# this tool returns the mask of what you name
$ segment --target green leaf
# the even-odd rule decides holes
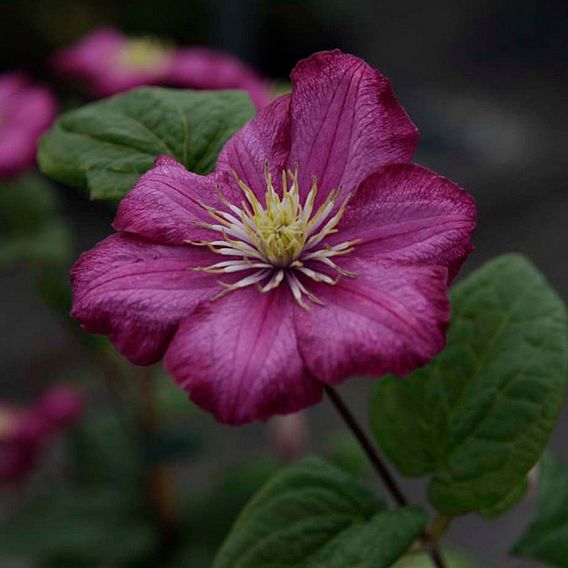
[[[58,213],[58,199],[53,187],[44,179],[38,175],[28,174],[0,184],[0,267],[23,261],[37,263],[44,265],[65,263],[71,255],[71,241],[68,228]]]
[[[549,452],[545,452],[539,467],[538,499],[536,516],[528,529],[520,540],[512,549],[512,554],[538,560],[553,566],[568,568],[568,468]]]
[[[224,144],[255,112],[248,95],[239,91],[198,91],[157,88],[140,88],[135,90],[103,100],[64,114],[41,140],[38,157],[40,169],[47,175],[70,186],[87,189],[92,199],[119,199],[130,190],[141,175],[151,168],[157,155],[170,155],[194,172],[205,174],[213,170],[218,155]]]
[[[506,255],[488,263],[455,287],[452,294],[453,314],[446,350],[427,366],[403,380],[389,376],[377,384],[372,403],[371,418],[375,437],[389,458],[403,474],[410,476],[431,476],[428,499],[444,514],[457,515],[473,511],[486,515],[501,513],[521,497],[526,487],[523,480],[542,454],[562,405],[568,371],[568,331],[565,306],[557,294],[529,261],[518,255]]]
[[[346,473],[318,459],[307,459],[275,476],[256,496],[242,512],[216,558],[213,568],[343,568],[348,565],[363,568],[378,568],[391,566],[411,545],[424,528],[426,517],[422,509],[406,508],[388,511],[375,495]]]
[[[66,490],[57,490],[35,499],[13,517],[3,524],[0,534],[0,553],[4,558],[9,555],[22,558],[37,559],[58,566],[108,566],[125,565],[150,556],[157,546],[154,530],[143,511],[121,493],[102,488],[91,487],[87,489],[73,488]]]
[[[519,484],[513,487],[508,493],[503,496],[503,498],[492,505],[484,508],[480,510],[481,514],[490,518],[499,516],[520,502],[527,492],[529,487],[529,482],[528,477],[524,477]]]

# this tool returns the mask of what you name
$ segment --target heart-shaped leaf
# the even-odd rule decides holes
[[[388,377],[377,384],[372,403],[372,424],[375,437],[386,454],[403,474],[410,476],[431,476],[429,498],[433,505],[446,514],[455,515],[476,511],[489,516],[503,512],[521,498],[525,490],[527,473],[538,461],[545,447],[562,405],[568,371],[568,331],[565,305],[537,269],[521,255],[506,255],[488,263],[456,286],[452,294],[453,312],[446,350],[429,365],[404,379]]]
[[[276,475],[256,496],[242,512],[216,558],[214,568],[341,568],[356,566],[363,568],[387,568],[406,552],[414,540],[423,531],[427,515],[419,508],[405,508],[385,511],[382,501],[350,475],[318,459],[308,459]]]
[[[92,199],[119,199],[129,191],[141,175],[151,168],[157,155],[168,155],[176,159],[192,171],[202,174],[212,171],[223,144],[254,114],[254,108],[247,94],[240,91],[196,91],[145,87],[90,104],[62,115],[51,130],[41,138],[38,157],[40,169],[47,175],[70,186],[87,189]]]

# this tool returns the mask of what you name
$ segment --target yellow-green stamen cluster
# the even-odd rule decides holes
[[[331,246],[324,244],[324,239],[337,231],[337,226],[342,217],[349,199],[347,195],[338,205],[341,189],[331,191],[326,200],[314,211],[314,207],[318,190],[316,177],[304,203],[301,202],[297,171],[283,170],[281,196],[277,193],[267,164],[265,164],[266,191],[263,205],[248,185],[233,172],[235,179],[245,198],[240,208],[226,200],[218,189],[219,197],[228,211],[218,210],[204,204],[201,205],[217,223],[197,223],[203,227],[223,234],[224,240],[187,242],[192,245],[209,247],[215,253],[237,259],[222,261],[209,266],[194,269],[215,273],[233,273],[243,271],[253,271],[245,277],[232,284],[220,282],[224,289],[213,297],[217,298],[228,292],[254,284],[264,294],[286,281],[298,303],[305,308],[304,296],[315,303],[322,304],[320,300],[306,288],[298,276],[304,276],[314,281],[334,285],[340,275],[354,277],[353,273],[341,269],[331,258],[350,253],[357,241],[348,241]],[[336,279],[317,269],[318,262],[338,273]]]
[[[171,50],[158,40],[151,38],[142,37],[138,38],[129,39],[119,53],[117,60],[118,65],[123,68],[128,70],[149,71],[159,69],[166,64],[171,54]]]

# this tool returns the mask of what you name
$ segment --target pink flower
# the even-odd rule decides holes
[[[154,40],[145,38],[129,39],[117,30],[110,28],[102,28],[89,34],[77,43],[59,52],[54,59],[54,68],[61,74],[85,82],[92,95],[96,97],[106,96],[142,85],[159,84],[164,82],[171,67],[174,55],[173,51]]]
[[[35,163],[36,147],[38,138],[49,126],[54,119],[56,114],[57,106],[54,98],[47,89],[33,85],[21,73],[9,73],[0,76],[0,178],[8,177],[21,172]]]
[[[80,257],[72,272],[74,307],[72,313],[89,332],[106,334],[132,363],[148,365],[165,356],[165,366],[196,403],[215,414],[220,421],[237,424],[299,410],[320,401],[323,383],[336,384],[354,374],[375,377],[391,371],[401,376],[427,362],[444,347],[444,336],[449,317],[448,285],[471,250],[476,211],[472,198],[454,183],[422,167],[410,163],[418,139],[417,130],[394,97],[388,81],[360,59],[337,51],[319,53],[299,63],[292,73],[292,93],[277,99],[229,140],[218,159],[217,171],[205,177],[191,173],[171,158],[162,156],[121,203],[113,226],[119,231]]]
[[[261,109],[269,103],[271,99],[270,91],[267,82],[250,67],[235,57],[209,48],[196,47],[192,48],[181,48],[176,51],[166,84],[195,89],[219,90],[224,89],[241,89],[247,91],[257,108]]]
[[[51,388],[40,400],[38,406],[39,412],[54,429],[65,429],[75,424],[82,416],[85,410],[83,397],[76,389],[66,385],[58,385]]]
[[[55,69],[62,75],[85,81],[93,96],[98,97],[110,95],[143,85],[167,85],[198,89],[228,89],[235,88],[247,90],[259,108],[267,104],[269,95],[266,82],[249,67],[235,57],[208,48],[189,48],[175,49],[150,38],[129,38],[113,28],[102,28],[88,35],[76,44],[58,53],[54,59]]]
[[[21,408],[0,403],[0,483],[21,481],[26,477],[37,467],[40,455],[55,434],[74,425],[82,417],[84,410],[83,398],[79,392],[70,387],[60,385],[53,387],[34,404],[26,408]]]

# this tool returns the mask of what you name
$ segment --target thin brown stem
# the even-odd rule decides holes
[[[329,398],[354,435],[363,450],[397,505],[402,506],[407,506],[408,502],[401,489],[392,475],[378,454],[372,442],[359,424],[337,391],[332,386],[325,386],[325,390]]]
[[[453,517],[446,515],[440,515],[435,518],[429,528],[429,533],[437,540],[439,540],[447,530],[453,519]]]
[[[339,394],[333,387],[326,385],[324,388],[330,400],[338,412],[352,432],[390,494],[392,498],[398,506],[408,506],[409,502],[394,477],[390,472],[380,456],[376,448],[368,436],[359,424],[356,419]],[[439,548],[436,539],[426,530],[421,534],[420,539],[436,568],[447,568]]]

